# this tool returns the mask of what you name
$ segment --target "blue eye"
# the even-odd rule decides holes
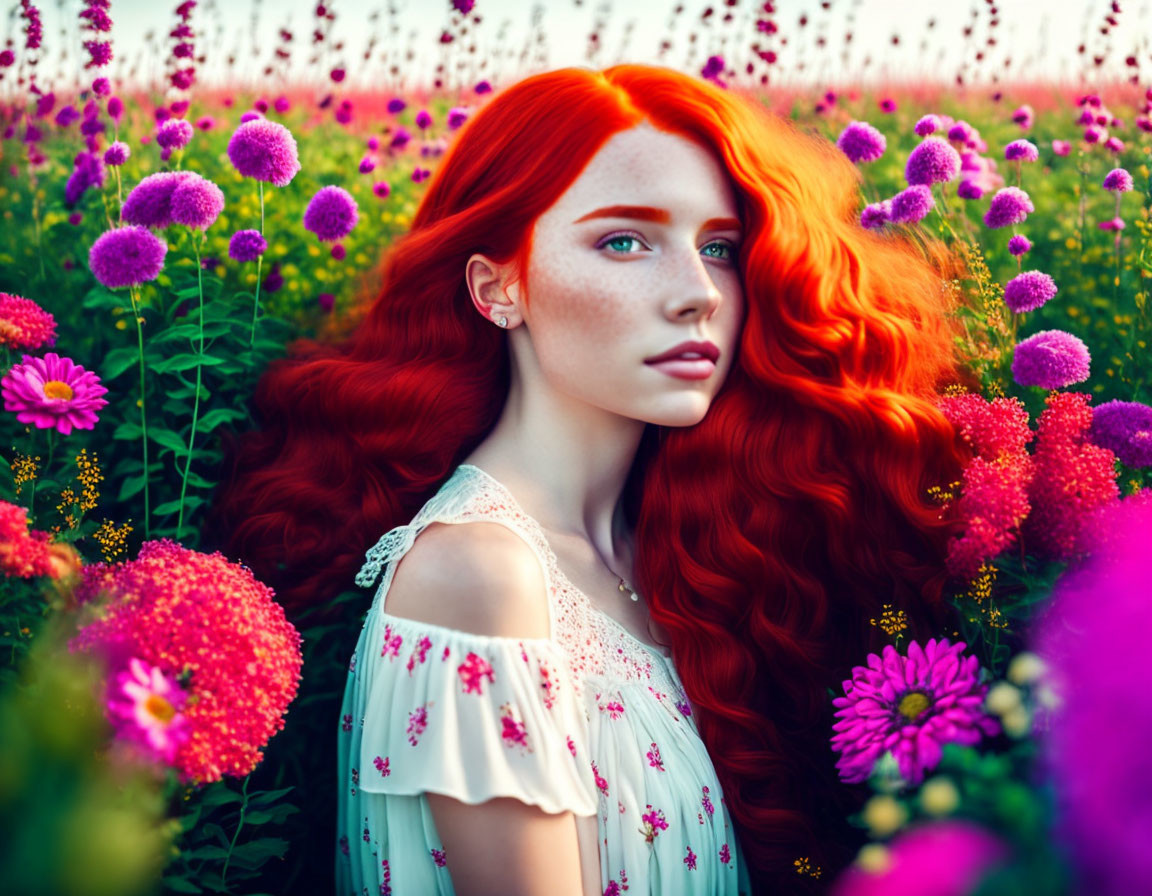
[[[732,260],[733,246],[725,242],[715,242],[707,245],[703,251],[711,249],[720,249],[727,254],[709,256],[723,260]]]
[[[629,234],[615,234],[609,236],[597,244],[597,248],[602,248],[612,246],[615,254],[629,254],[629,245],[633,243],[640,244],[640,240],[636,236]]]

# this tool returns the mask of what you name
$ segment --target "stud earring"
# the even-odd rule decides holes
[[[497,322],[498,326],[506,328],[508,324],[508,320],[505,316],[501,316]]]

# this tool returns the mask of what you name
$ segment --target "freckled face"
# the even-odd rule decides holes
[[[740,236],[737,201],[724,168],[709,151],[689,139],[642,125],[611,137],[566,192],[536,220],[527,273],[528,302],[521,306],[537,365],[551,387],[584,402],[627,417],[667,426],[691,426],[702,419],[730,368],[743,315],[743,290],[736,259]],[[714,370],[705,379],[684,379],[644,362],[688,340],[713,342],[721,351]]]

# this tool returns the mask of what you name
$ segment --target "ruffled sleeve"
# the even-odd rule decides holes
[[[511,797],[553,813],[569,810],[580,816],[597,812],[596,790],[588,753],[588,723],[580,697],[574,689],[561,648],[551,639],[519,639],[478,635],[373,611],[357,671],[362,677],[363,712],[360,745],[359,788],[370,793],[410,795],[434,791],[473,805],[497,797]]]

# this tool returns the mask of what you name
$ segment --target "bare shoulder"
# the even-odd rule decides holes
[[[521,638],[545,638],[549,636],[547,582],[534,550],[515,532],[500,523],[479,521],[466,523],[429,523],[398,562],[385,599],[385,611],[392,615],[482,635]]]

